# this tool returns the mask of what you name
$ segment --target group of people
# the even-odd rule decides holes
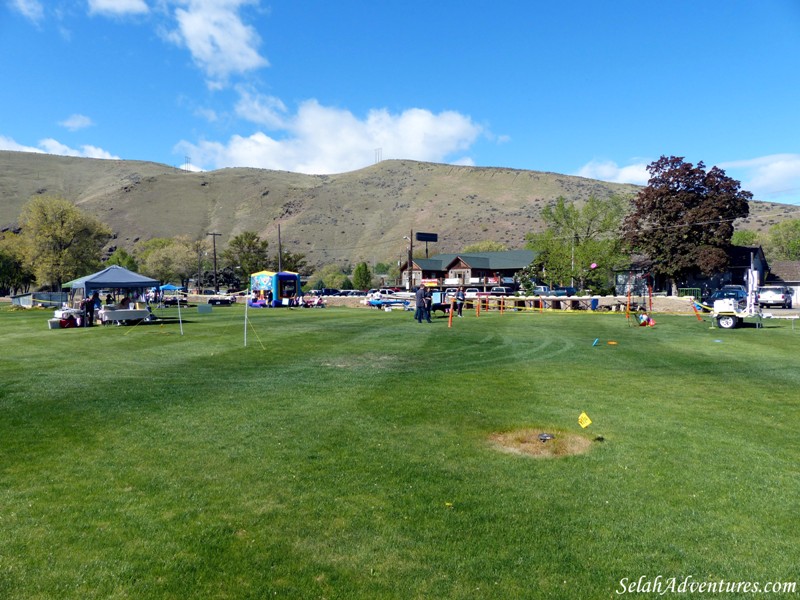
[[[83,311],[83,318],[79,319],[76,324],[79,326],[94,326],[96,314],[104,307],[98,291],[94,291],[92,295],[83,299],[80,303],[80,307]],[[120,309],[128,309],[135,305],[142,297],[136,292],[132,298],[125,294],[119,301],[115,302],[114,296],[109,292],[105,298],[105,306]],[[145,296],[148,300],[152,299],[159,300],[158,295],[151,296]],[[62,325],[62,328],[70,326],[68,325]]]
[[[310,297],[301,295],[295,295],[288,298],[281,298],[281,304],[286,305],[290,308],[297,307],[313,308],[314,307],[325,307],[326,303],[323,297],[319,295],[315,295]],[[271,307],[275,304],[273,301],[273,290],[253,290],[252,296],[248,301],[248,305],[255,308],[267,307]]]
[[[431,324],[432,293],[430,289],[424,286],[419,286],[415,294],[415,303],[416,307],[415,318],[419,324],[424,319]],[[459,288],[455,294],[455,312],[458,317],[463,317],[462,313],[466,298],[463,288]]]

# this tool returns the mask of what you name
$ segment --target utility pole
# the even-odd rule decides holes
[[[280,224],[278,224],[278,252],[277,269],[278,273],[282,271],[282,254],[281,233]]]
[[[206,236],[212,236],[213,248],[213,255],[214,277],[214,283],[215,293],[219,292],[217,269],[216,239],[216,237],[222,235],[219,233],[207,233]]]
[[[412,276],[413,262],[413,230],[411,230],[409,237],[406,237],[409,243],[408,248],[407,271],[408,277],[407,290],[410,291],[413,289],[413,280]]]

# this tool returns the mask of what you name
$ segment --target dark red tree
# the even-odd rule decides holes
[[[666,276],[675,281],[692,272],[710,275],[723,271],[728,265],[728,254],[734,229],[734,220],[748,216],[752,193],[742,190],[739,182],[727,176],[723,170],[715,167],[707,171],[702,161],[695,166],[680,157],[662,157],[647,167],[650,177],[647,186],[640,191],[633,202],[633,209],[623,221],[623,238],[632,250],[645,254],[653,261],[653,272]]]

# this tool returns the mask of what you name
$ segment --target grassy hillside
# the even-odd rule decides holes
[[[311,263],[391,261],[405,256],[404,236],[411,230],[437,232],[440,242],[430,248],[432,252],[456,252],[469,243],[490,239],[504,243],[511,248],[522,247],[526,233],[541,229],[540,209],[560,196],[577,203],[591,196],[603,198],[613,194],[633,196],[639,188],[560,174],[497,168],[465,167],[400,160],[385,161],[357,171],[337,175],[317,176],[250,168],[235,168],[195,174],[157,163],[90,159],[5,151],[0,153],[0,229],[14,226],[24,203],[35,195],[56,195],[68,199],[108,224],[118,236],[113,243],[129,250],[137,240],[184,234],[196,239],[211,231],[223,234],[218,240],[223,248],[231,236],[250,229],[277,247],[278,224],[287,250],[305,253]],[[751,217],[743,226],[760,230],[786,217],[798,215],[799,207],[754,202]]]

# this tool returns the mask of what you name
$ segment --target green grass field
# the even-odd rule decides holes
[[[658,316],[656,328],[628,327],[624,315],[495,313],[418,325],[409,313],[348,309],[251,311],[245,348],[243,307],[218,307],[206,316],[185,308],[184,336],[176,323],[48,331],[50,312],[13,310],[0,309],[0,595],[6,599],[67,598],[366,598],[619,598],[620,582],[645,576],[710,581],[786,582],[799,580],[800,538],[796,507],[800,493],[798,414],[800,407],[800,332],[784,321],[725,332],[685,316]],[[531,458],[497,451],[488,440],[492,433],[535,427],[562,436],[575,433],[593,441],[586,454],[556,458]],[[576,422],[582,410],[594,421],[585,431]]]

